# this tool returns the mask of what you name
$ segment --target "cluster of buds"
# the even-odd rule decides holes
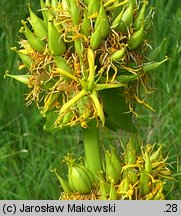
[[[113,146],[110,150],[105,150],[105,158],[103,161],[103,170],[98,173],[95,173],[88,169],[86,163],[77,164],[72,158],[72,155],[68,154],[65,158],[68,165],[68,181],[65,180],[55,171],[58,178],[63,189],[63,193],[61,194],[60,199],[73,199],[116,200],[161,200],[165,199],[164,189],[168,182],[174,182],[171,172],[168,161],[167,163],[168,155],[164,158],[163,153],[163,144],[155,145],[157,144],[151,145],[152,144],[143,145],[143,143],[138,143],[138,139],[131,135],[129,142],[127,143],[125,151],[119,156]]]
[[[134,103],[137,102],[151,108],[139,94],[139,87],[142,85],[145,95],[151,91],[147,84],[148,72],[153,70],[168,59],[167,57],[163,60],[159,62],[155,61],[160,51],[161,45],[152,51],[146,39],[145,36],[151,22],[153,11],[148,11],[148,15],[145,16],[148,4],[148,0],[76,0],[63,0],[59,1],[55,0],[40,0],[41,8],[40,10],[42,18],[38,17],[32,10],[30,4],[28,6],[30,16],[26,21],[22,21],[22,25],[20,32],[24,36],[19,42],[20,48],[13,47],[12,50],[17,52],[23,64],[20,65],[19,69],[27,68],[28,73],[23,75],[6,75],[14,78],[26,84],[30,88],[30,92],[26,95],[27,105],[35,101],[43,116],[46,117],[49,124],[45,125],[45,129],[50,130],[79,124],[86,129],[88,120],[95,119],[104,126],[105,124],[104,102],[98,92],[107,89],[121,88],[121,92],[125,97],[126,102],[129,104],[129,110],[134,113]],[[148,49],[151,50],[149,56],[145,56]]]

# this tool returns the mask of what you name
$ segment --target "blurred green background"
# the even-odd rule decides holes
[[[10,51],[10,46],[17,46],[18,36],[18,31],[20,27],[20,21],[28,16],[28,12],[25,5],[30,0],[1,0],[0,3],[0,199],[58,199],[60,191],[58,182],[55,176],[49,171],[54,168],[58,168],[61,173],[65,174],[65,167],[59,163],[66,152],[75,152],[78,156],[83,152],[82,147],[82,142],[81,131],[76,128],[68,129],[54,133],[48,133],[43,131],[44,119],[40,116],[39,112],[33,104],[27,108],[24,104],[24,95],[26,92],[26,87],[11,79],[4,79],[5,70],[9,70],[12,75],[18,73],[19,60],[14,52]],[[170,152],[169,162],[170,161],[176,180],[172,195],[168,198],[173,199],[181,199],[181,98],[180,96],[181,90],[181,1],[169,0],[150,0],[150,4],[156,8],[156,12],[152,29],[149,33],[151,44],[155,47],[160,44],[163,38],[167,38],[160,56],[160,60],[167,54],[171,60],[159,68],[156,72],[152,73],[151,83],[155,90],[153,94],[149,96],[148,101],[156,111],[154,113],[141,106],[137,108],[139,114],[136,121],[139,128],[139,132],[144,141],[148,143],[160,142],[166,144],[165,152]],[[31,1],[32,6],[35,10],[39,8],[39,0]],[[121,131],[115,136],[125,137],[129,136]],[[107,135],[114,137],[114,133]]]

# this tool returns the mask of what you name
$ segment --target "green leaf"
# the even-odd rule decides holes
[[[132,113],[129,112],[129,109],[124,97],[121,93],[121,89],[119,88],[115,89],[110,89],[99,91],[99,94],[103,101],[103,107],[106,118],[105,124],[106,126],[107,127],[112,130],[115,131],[118,129],[122,129],[126,131],[133,132],[137,132],[132,120]]]

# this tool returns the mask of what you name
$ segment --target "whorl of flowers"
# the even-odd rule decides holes
[[[145,36],[151,22],[153,10],[147,11],[148,1],[124,0],[78,0],[47,1],[40,0],[41,8],[39,17],[34,13],[28,4],[30,15],[26,21],[22,21],[22,26],[20,30],[23,35],[19,42],[20,48],[12,47],[17,52],[23,63],[19,69],[26,67],[29,72],[25,75],[7,75],[19,80],[27,84],[31,91],[26,95],[27,105],[35,101],[42,114],[51,120],[54,128],[61,128],[64,126],[71,126],[79,124],[83,127],[87,127],[87,122],[91,119],[95,118],[99,123],[105,124],[104,102],[99,93],[100,91],[112,88],[120,88],[121,94],[125,96],[126,102],[129,106],[128,111],[134,112],[134,101],[143,104],[152,109],[145,101],[145,97],[151,90],[148,86],[147,82],[148,78],[148,72],[154,69],[168,59],[166,58],[160,62],[154,62],[159,53],[159,47],[146,56],[146,51],[151,48]],[[145,94],[140,97],[140,87]],[[145,16],[146,11],[148,15]]]
[[[60,199],[67,200],[164,200],[172,189],[173,187],[174,179],[171,173],[171,165],[167,162],[168,156],[163,156],[163,144],[158,144],[150,145],[152,144],[143,145],[143,143],[138,143],[134,137],[130,137],[130,139],[126,146],[126,150],[119,156],[113,146],[108,150],[105,151],[105,159],[103,172],[96,176],[84,165],[73,162],[73,165],[68,164],[68,181],[61,178],[58,173],[54,170],[64,191],[61,194]],[[71,157],[69,155],[65,157]],[[167,194],[165,191],[166,188]]]

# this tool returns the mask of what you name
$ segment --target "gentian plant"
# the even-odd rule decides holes
[[[164,188],[168,180],[173,181],[167,162],[168,156],[163,156],[161,144],[145,145],[138,139],[137,130],[132,116],[137,114],[135,110],[136,104],[140,104],[152,110],[154,109],[146,102],[146,98],[152,91],[149,82],[151,72],[168,60],[167,56],[161,61],[156,61],[165,40],[157,47],[153,49],[149,43],[148,36],[154,13],[153,9],[148,8],[149,0],[64,0],[60,1],[54,0],[40,0],[41,7],[37,15],[28,3],[28,8],[30,16],[23,22],[20,30],[21,36],[18,47],[11,47],[13,51],[17,52],[22,62],[18,69],[26,68],[27,74],[12,75],[8,73],[6,75],[26,84],[29,90],[25,98],[27,106],[35,102],[42,115],[47,120],[43,128],[48,131],[61,130],[67,127],[80,126],[83,132],[84,155],[81,162],[77,162],[72,153],[68,153],[63,160],[67,165],[68,169],[67,179],[62,178],[61,174],[54,170],[63,189],[59,199],[101,199],[105,200],[126,199],[165,199]],[[108,150],[100,143],[99,134],[99,128],[106,127],[114,132],[120,129],[130,132],[130,138],[125,149],[120,153],[112,144]]]

